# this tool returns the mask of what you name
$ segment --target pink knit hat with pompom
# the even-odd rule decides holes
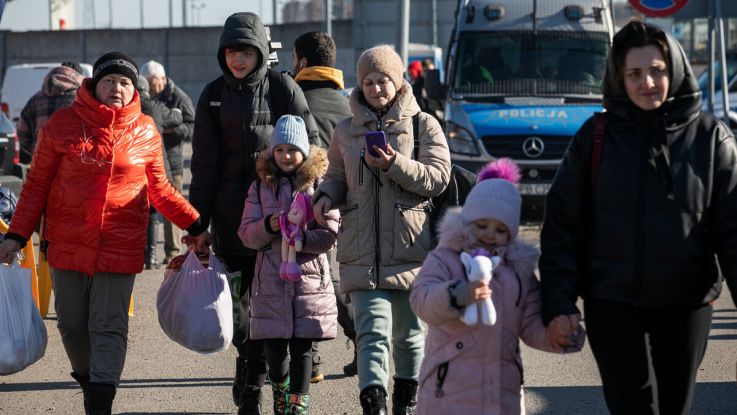
[[[478,179],[468,196],[462,209],[462,218],[467,224],[480,219],[493,219],[502,222],[509,228],[511,241],[518,235],[521,207],[521,196],[517,188],[517,184],[521,178],[518,166],[511,159],[501,158],[484,166],[479,172]]]

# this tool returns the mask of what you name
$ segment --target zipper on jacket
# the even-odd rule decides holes
[[[359,172],[359,185],[363,185],[363,176],[364,162],[365,150],[366,149],[362,148],[360,154],[360,158],[359,163],[360,167]]]
[[[404,211],[412,211],[425,212],[427,213],[431,211],[430,207],[415,207],[399,203],[395,203],[395,207],[399,210],[402,215]]]
[[[381,184],[378,176],[375,176],[374,186],[375,192],[375,202],[374,206],[375,214],[375,258],[376,272],[375,276],[376,280],[376,289],[379,285],[380,269],[381,256],[380,237],[381,226],[380,228],[380,186]]]
[[[321,290],[322,290],[328,287],[325,283],[325,278],[324,269],[321,261],[319,255],[316,258],[317,261],[320,274],[320,286],[319,286]]]
[[[638,201],[640,215],[639,213],[635,222],[635,231],[633,234],[638,236],[635,246],[635,267],[634,296],[635,304],[638,305],[642,303],[643,269],[643,252],[645,248],[645,241],[644,216],[646,213],[647,201],[645,195],[647,185],[646,168],[646,164],[645,160],[640,160],[639,165],[639,182]],[[640,155],[644,154],[646,150],[642,146],[644,141],[640,140]]]
[[[444,396],[444,392],[442,390],[447,374],[449,362],[444,362],[439,366],[437,370],[436,389],[435,395],[437,398],[441,398]]]
[[[520,385],[524,385],[524,376],[523,367],[521,363],[517,358],[513,358],[513,360],[519,371],[520,375]],[[520,353],[519,345],[516,349],[516,354],[517,356],[521,356],[521,351]]]

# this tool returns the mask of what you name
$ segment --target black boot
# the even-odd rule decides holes
[[[157,218],[157,213],[155,212],[150,213],[147,231],[147,243],[145,251],[145,261],[144,266],[146,270],[158,269],[159,265],[157,261],[156,254],[157,232],[157,227],[158,223]]]
[[[345,376],[351,377],[357,375],[357,347],[355,343],[355,340],[351,340],[348,342],[353,342],[354,353],[353,356],[353,361],[343,367],[343,372]]]
[[[394,388],[392,396],[393,405],[392,410],[392,415],[414,415],[415,413],[417,403],[416,399],[418,383],[416,380],[394,378]]]
[[[87,415],[89,414],[88,399],[88,391],[90,380],[89,376],[80,375],[75,372],[72,372],[71,375],[79,384],[81,386],[83,395],[83,402],[85,414]]]
[[[234,382],[232,389],[233,401],[236,406],[240,406],[241,396],[246,386],[247,361],[245,357],[238,356],[236,359],[236,369],[235,373]]]
[[[243,391],[240,396],[238,415],[262,415],[261,406],[261,388],[253,385],[244,386]]]
[[[90,382],[88,388],[88,399],[89,415],[111,415],[113,402],[116,392],[116,386],[111,384],[98,383]]]
[[[386,400],[387,394],[384,388],[380,386],[370,386],[361,391],[360,396],[360,402],[363,409],[363,415],[387,415],[387,409]]]

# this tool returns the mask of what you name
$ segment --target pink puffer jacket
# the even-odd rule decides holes
[[[429,327],[425,343],[425,357],[420,372],[418,398],[418,414],[463,414],[504,415],[524,413],[522,386],[523,368],[519,346],[520,337],[529,346],[545,351],[554,351],[548,340],[541,318],[539,284],[534,274],[539,251],[532,246],[520,241],[514,241],[508,245],[500,263],[494,270],[491,284],[493,301],[498,316],[495,326],[467,326],[461,320],[462,313],[450,304],[449,287],[459,280],[466,281],[464,268],[460,260],[460,253],[467,244],[465,226],[460,216],[460,207],[448,211],[441,225],[441,236],[438,247],[429,254],[413,286],[410,299],[413,310]]]
[[[238,235],[246,247],[258,250],[254,280],[251,289],[250,322],[250,338],[255,339],[293,338],[331,339],[337,336],[337,307],[326,252],[334,247],[338,228],[339,215],[337,209],[330,212],[327,226],[323,227],[312,221],[305,232],[302,251],[296,255],[303,278],[295,283],[282,280],[279,276],[279,266],[281,262],[281,232],[270,233],[265,222],[270,215],[289,210],[293,191],[300,191],[311,194],[315,183],[324,173],[327,168],[327,156],[325,150],[313,146],[307,159],[292,179],[276,175],[276,167],[271,159],[269,149],[262,152],[256,164],[259,180],[252,183],[246,200]]]

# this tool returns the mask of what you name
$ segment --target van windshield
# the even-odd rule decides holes
[[[610,45],[607,33],[590,32],[538,31],[536,35],[531,31],[497,31],[491,32],[464,32],[460,34],[452,84],[453,92],[465,95],[548,96],[600,94],[602,81]]]

